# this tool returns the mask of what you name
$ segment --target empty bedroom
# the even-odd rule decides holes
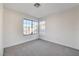
[[[0,55],[3,56],[79,56],[79,3],[0,3]]]

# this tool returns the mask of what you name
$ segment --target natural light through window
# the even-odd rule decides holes
[[[46,22],[44,21],[40,21],[39,25],[40,23],[40,32],[45,32],[45,27],[46,23],[45,25]]]
[[[25,19],[23,21],[23,31],[24,35],[37,34],[38,32],[38,22],[33,20]]]

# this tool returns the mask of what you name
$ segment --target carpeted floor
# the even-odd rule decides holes
[[[10,47],[4,49],[4,56],[79,56],[79,51],[74,49],[70,48],[60,45],[46,41],[42,40],[35,40],[33,41],[27,42],[22,44]]]

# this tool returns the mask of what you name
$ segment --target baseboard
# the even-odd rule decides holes
[[[7,48],[14,46],[21,44],[32,41],[37,40],[39,39],[37,38],[35,39],[30,40],[23,42],[21,42],[17,44],[17,43],[13,45],[5,47],[4,48],[4,49]]]
[[[79,51],[79,49],[71,47],[71,46],[64,45],[59,43],[48,40],[43,39],[39,38],[42,40],[52,43],[63,46],[64,47],[70,48],[75,50],[78,51]]]

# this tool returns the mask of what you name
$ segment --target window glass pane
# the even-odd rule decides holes
[[[35,34],[39,33],[38,32],[38,22],[37,21],[27,20],[29,19],[24,19],[23,24],[23,31],[24,35]]]
[[[37,34],[38,32],[38,22],[34,21],[33,22],[33,34]]]
[[[31,34],[32,30],[31,26],[32,27],[31,23],[32,25],[32,21],[28,20],[24,20],[23,25],[24,30],[23,28],[24,32],[24,36],[25,35]]]
[[[23,32],[25,36],[27,34],[26,30],[27,32],[26,28],[27,30],[26,20],[24,20],[23,23]]]
[[[45,32],[45,21],[40,21],[40,30],[41,32]]]
[[[27,29],[26,27],[27,31],[26,29],[27,33],[27,34],[31,34],[31,27],[32,21],[28,20],[26,20],[27,22],[26,21]]]

